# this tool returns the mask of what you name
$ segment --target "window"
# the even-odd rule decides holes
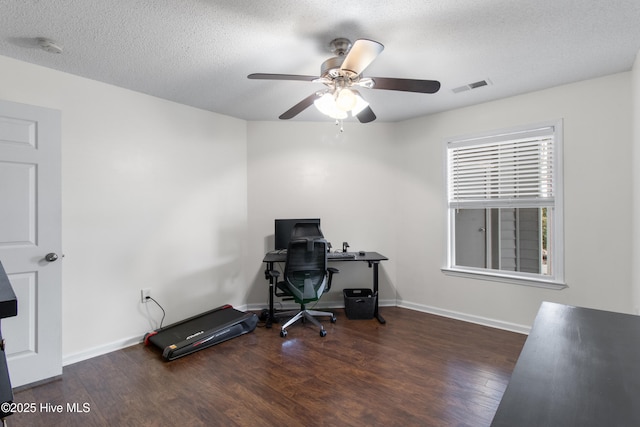
[[[447,204],[448,216],[447,264],[443,270],[448,273],[556,288],[564,287],[563,261],[562,186],[562,122],[554,122],[520,129],[498,132],[469,138],[449,140],[446,146],[447,168]]]

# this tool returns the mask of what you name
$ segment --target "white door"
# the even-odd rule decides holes
[[[1,320],[2,334],[6,342],[6,352],[12,386],[16,387],[62,374],[61,309],[61,173],[60,159],[61,116],[59,111],[0,100],[0,259],[7,273],[18,300],[18,316]]]

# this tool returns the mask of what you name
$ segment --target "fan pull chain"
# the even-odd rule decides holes
[[[343,120],[339,120],[337,118],[335,124],[340,126],[340,129],[339,129],[341,133],[344,132],[343,124]]]

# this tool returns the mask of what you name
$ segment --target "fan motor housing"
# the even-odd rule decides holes
[[[351,81],[357,80],[358,76],[357,74],[349,70],[341,70],[340,68],[344,60],[344,56],[339,56],[330,58],[322,63],[321,67],[321,71],[320,76],[332,79],[341,78]]]
[[[344,61],[344,57],[332,57],[322,63],[321,67],[321,71],[320,75],[324,77],[328,77],[333,78],[340,76],[340,67]]]

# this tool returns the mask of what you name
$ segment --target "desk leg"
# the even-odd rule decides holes
[[[373,265],[373,291],[376,296],[375,306],[374,311],[374,317],[376,317],[381,324],[385,324],[386,320],[379,314],[379,301],[378,288],[379,262],[375,261],[376,262],[370,262],[370,266]]]
[[[265,325],[266,328],[271,328],[272,324],[275,320],[274,311],[274,302],[275,282],[276,278],[275,278],[269,274],[274,268],[274,262],[269,262],[266,269],[265,274],[269,281],[269,307],[268,316]]]

